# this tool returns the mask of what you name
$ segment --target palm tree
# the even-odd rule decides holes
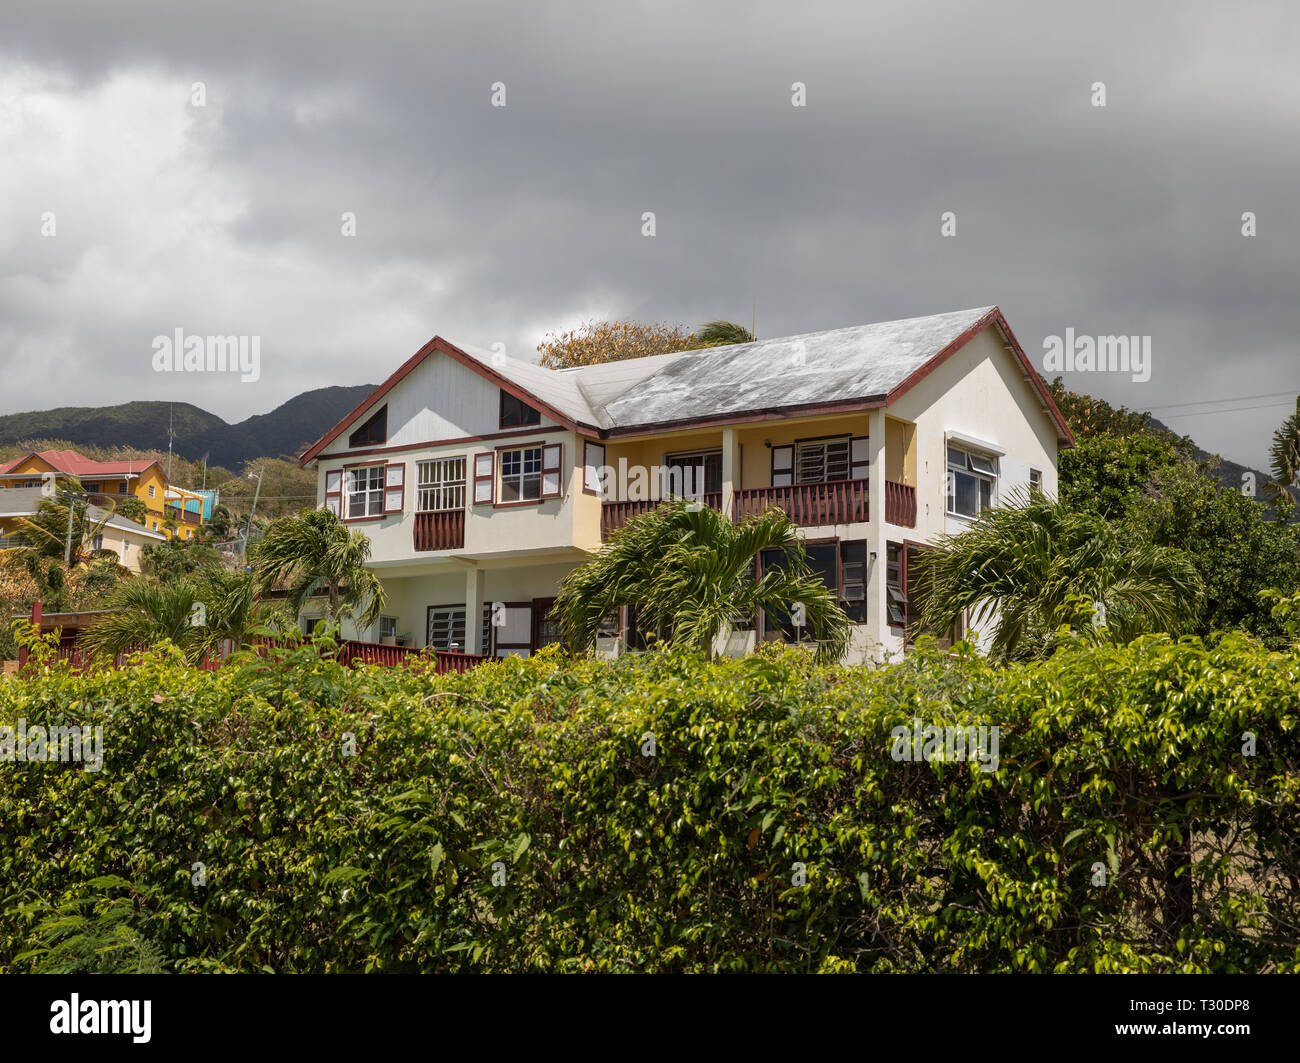
[[[113,514],[104,509],[99,517],[91,517],[89,504],[79,486],[61,485],[54,498],[42,498],[33,516],[20,518],[17,522],[28,545],[22,548],[31,562],[56,561],[62,564],[67,555],[65,568],[69,571],[99,557],[116,556],[115,552],[96,549],[93,544]],[[72,511],[70,549],[68,536],[70,507]]]
[[[265,625],[289,626],[291,622],[276,606],[258,600],[252,574],[211,567],[175,580],[157,581],[141,577],[120,586],[105,604],[110,612],[88,630],[82,640],[90,650],[111,656],[171,640],[191,662],[198,663],[228,640],[239,646],[247,643],[254,627]]]
[[[1300,396],[1297,396],[1297,410],[1287,417],[1273,435],[1270,451],[1271,464],[1274,480],[1269,486],[1267,494],[1274,503],[1278,502],[1283,495],[1289,494],[1289,489],[1300,485]]]
[[[207,634],[204,628],[193,623],[194,607],[202,599],[195,582],[188,578],[161,584],[148,579],[136,579],[119,586],[105,604],[110,612],[86,631],[82,638],[83,644],[92,651],[113,657],[136,648],[149,647],[170,639],[192,663],[201,660],[207,648]]]
[[[570,650],[583,651],[593,648],[602,619],[624,604],[636,607],[639,627],[671,645],[687,646],[712,656],[715,638],[729,626],[753,618],[760,607],[784,614],[801,613],[823,660],[839,658],[847,642],[851,623],[830,590],[808,567],[798,530],[785,513],[773,508],[737,524],[716,510],[679,500],[668,501],[655,510],[634,519],[612,536],[594,559],[570,572],[564,579],[554,608]],[[761,551],[774,548],[783,551],[783,564],[766,567],[761,579],[754,580],[755,563]]]
[[[690,350],[753,342],[757,338],[751,331],[738,324],[722,320],[718,320],[705,323],[695,334],[692,341],[685,349]]]
[[[1055,632],[1063,624],[1089,637],[1120,643],[1154,630],[1180,634],[1198,614],[1204,587],[1189,557],[1174,548],[1126,544],[1108,521],[1094,515],[1078,512],[1040,493],[1014,492],[1007,505],[984,512],[966,532],[940,538],[937,550],[921,552],[915,563],[913,593],[919,600],[922,628],[932,632],[948,632],[967,609],[974,625],[997,619],[989,655],[1003,661],[1048,656],[1055,647]]]
[[[359,530],[347,528],[337,516],[325,509],[307,510],[272,522],[254,549],[252,560],[258,590],[262,592],[282,586],[288,589],[287,604],[296,617],[313,593],[321,589],[326,591],[329,620],[337,622],[345,617],[354,617],[358,627],[363,629],[375,624],[387,599],[382,584],[366,564],[370,556],[370,540]]]

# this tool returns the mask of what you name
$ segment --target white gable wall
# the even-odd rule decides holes
[[[490,435],[500,432],[500,390],[496,384],[439,351],[435,351],[396,385],[373,407],[350,423],[326,449],[329,454],[348,453],[347,438],[382,406],[387,405],[388,439],[385,446],[408,446],[438,440]],[[540,428],[557,424],[542,414]]]

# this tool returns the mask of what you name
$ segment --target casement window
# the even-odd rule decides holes
[[[541,498],[542,482],[542,446],[537,446],[500,452],[500,502],[506,502],[536,500]]]
[[[842,607],[853,623],[865,623],[867,618],[866,596],[868,573],[867,540],[843,540],[839,543],[840,555],[840,569],[838,593]]]
[[[125,494],[129,493],[129,486],[127,481],[120,481],[118,484],[117,493],[121,494]]]
[[[349,436],[348,447],[356,448],[379,445],[387,442],[387,409],[385,404]]]
[[[998,473],[998,458],[949,444],[947,448],[947,513],[954,515],[974,517],[993,506],[996,498],[996,485]]]
[[[584,445],[584,470],[583,488],[585,492],[594,494],[602,495],[603,485],[600,478],[600,471],[605,465],[605,445],[586,441]]]
[[[342,496],[343,470],[331,470],[326,472],[324,500],[325,498],[325,508],[336,516],[342,516]]]
[[[384,508],[385,480],[385,465],[378,464],[347,470],[347,518],[352,519],[381,516]]]
[[[461,456],[451,458],[437,459],[418,462],[417,505],[419,512],[439,512],[461,510],[465,507],[466,484],[466,457]]]
[[[540,412],[504,390],[500,391],[500,428],[505,429],[539,425],[541,420]]]
[[[436,650],[449,651],[454,644],[459,652],[466,652],[466,608],[462,605],[429,606],[427,625],[427,646]],[[491,652],[492,627],[491,622],[491,604],[485,603],[481,619],[480,642],[480,653],[488,656]]]
[[[900,544],[889,542],[887,548],[886,583],[886,602],[889,626],[902,629],[907,627],[908,611],[908,600],[904,584],[903,571],[903,548]]]
[[[806,622],[801,625],[795,624],[797,614],[790,609],[779,606],[763,608],[763,641],[812,641],[812,634]],[[837,590],[839,586],[839,545],[837,541],[805,544],[805,556],[809,567],[814,575],[819,577],[829,589]],[[786,569],[786,554],[783,548],[770,548],[762,551],[759,556],[759,577],[770,569]]]
[[[102,534],[97,534],[92,537],[91,544],[92,550],[98,551],[103,549],[103,538]]]
[[[664,471],[661,489],[663,497],[675,496],[693,498],[705,493],[717,493],[722,491],[722,453],[720,449],[666,455],[663,463]]]
[[[804,440],[792,445],[772,446],[772,486],[788,486],[795,484],[834,482],[867,478],[869,469],[869,437],[842,436],[823,439]]]
[[[499,451],[499,503],[532,501],[560,496],[562,483],[562,444],[547,444]]]
[[[532,605],[533,626],[532,637],[532,649],[539,650],[546,646],[563,642],[563,633],[562,624],[559,618],[550,614],[556,600],[552,597],[534,599]]]
[[[379,634],[381,643],[386,638],[396,639],[397,635],[398,621],[398,617],[386,616],[381,615],[379,619]]]
[[[1041,492],[1042,488],[1042,474],[1041,470],[1031,468],[1029,471],[1029,484],[1031,491]]]

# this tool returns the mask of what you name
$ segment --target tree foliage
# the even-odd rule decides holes
[[[999,661],[1049,656],[1060,642],[1059,628],[1108,642],[1124,643],[1149,632],[1179,633],[1191,629],[1202,603],[1202,584],[1189,558],[1177,549],[1126,540],[1111,522],[1035,492],[1011,494],[1006,505],[986,511],[963,533],[940,537],[938,550],[922,552],[915,561],[923,627],[934,632],[947,632],[967,612],[975,630],[994,629],[989,652]]]
[[[48,962],[50,908],[122,898],[120,927],[157,949],[151,961],[177,972],[859,971],[864,972],[1300,972],[1300,744],[1300,658],[1235,635],[1214,647],[1151,636],[1120,647],[1072,642],[1046,662],[998,667],[962,647],[948,655],[921,648],[901,664],[874,670],[816,667],[806,654],[777,650],[711,663],[686,651],[634,654],[611,663],[544,653],[442,677],[407,669],[344,668],[310,646],[274,651],[202,676],[173,657],[81,675],[51,664],[29,679],[0,678],[0,723],[103,725],[106,761],[99,773],[71,764],[5,764],[0,788],[0,968],[21,973]],[[996,770],[952,757],[898,761],[896,728],[999,726]],[[68,949],[61,969],[100,969],[96,950]],[[192,861],[206,864],[207,886],[191,883]]]
[[[838,659],[847,644],[850,622],[833,593],[807,566],[802,537],[787,515],[773,508],[736,524],[714,509],[677,499],[635,518],[612,535],[595,558],[571,571],[563,580],[555,608],[570,648],[581,651],[593,647],[601,621],[622,606],[635,606],[638,627],[670,645],[686,646],[711,654],[715,639],[730,627],[750,623],[760,608],[801,615],[822,659]],[[760,578],[755,578],[755,561],[768,548],[782,551],[784,565],[767,567]]]
[[[316,591],[325,591],[329,619],[334,622],[350,616],[363,629],[375,624],[387,599],[383,586],[373,570],[366,566],[371,549],[368,537],[358,529],[350,529],[337,516],[325,509],[308,510],[272,522],[253,549],[252,560],[260,593],[278,589],[287,590],[287,606],[296,617]]]

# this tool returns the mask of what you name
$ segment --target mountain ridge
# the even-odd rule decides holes
[[[235,469],[258,457],[294,457],[347,414],[375,389],[375,385],[319,387],[300,393],[266,413],[253,415],[233,424],[190,403],[142,400],[101,407],[65,407],[0,415],[0,445],[14,445],[26,440],[58,439],[85,446],[124,447],[164,451],[168,448],[169,422],[173,433],[172,450],[182,457],[196,461],[207,455],[209,464]]]

